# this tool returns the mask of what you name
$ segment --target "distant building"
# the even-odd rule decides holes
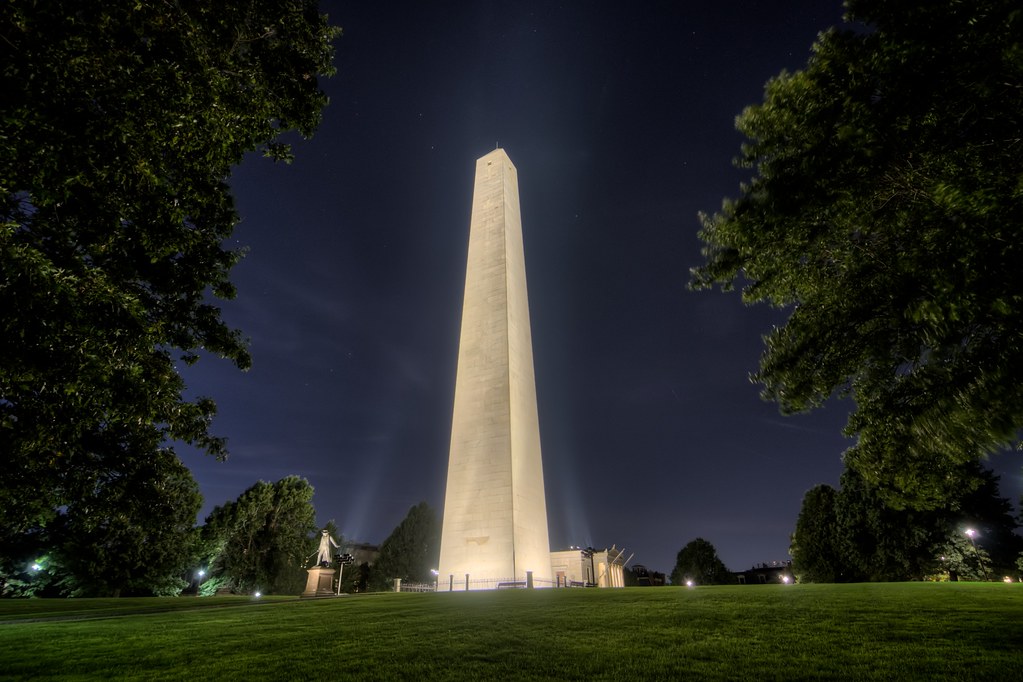
[[[573,547],[567,550],[551,551],[551,561],[557,587],[625,587],[624,565],[627,560],[623,555],[624,551],[613,546],[605,549],[581,548]]]
[[[791,566],[791,561],[780,562],[776,561],[768,563],[761,563],[745,571],[732,573],[738,584],[773,584],[793,582],[793,578]]]
[[[379,556],[380,552],[379,546],[366,543],[347,543],[343,545],[341,553],[347,553],[352,555],[354,559],[353,563],[357,566],[364,564],[373,565]]]
[[[634,583],[635,586],[664,586],[667,582],[665,574],[651,570],[645,566],[640,564],[634,564],[631,569]]]

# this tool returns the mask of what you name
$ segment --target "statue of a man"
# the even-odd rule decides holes
[[[318,550],[318,555],[316,565],[329,565],[331,558],[331,545],[336,548],[339,548],[338,543],[331,537],[326,529],[321,530],[321,537]]]

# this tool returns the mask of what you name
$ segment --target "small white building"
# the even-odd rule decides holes
[[[555,586],[560,587],[577,587],[594,586],[603,588],[614,587],[624,587],[624,566],[627,560],[623,555],[624,551],[613,547],[602,549],[572,547],[566,550],[551,552],[552,570],[555,576]]]

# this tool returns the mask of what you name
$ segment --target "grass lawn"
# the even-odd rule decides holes
[[[595,679],[633,681],[673,679],[785,680],[817,679],[1023,680],[1023,584],[910,583],[900,584],[735,586],[686,588],[576,589],[461,593],[364,595],[322,600],[223,598],[190,598],[99,600],[5,600],[0,603],[0,679],[269,679],[292,680]]]

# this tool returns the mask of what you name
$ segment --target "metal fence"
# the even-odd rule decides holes
[[[512,578],[474,578],[464,575],[462,576],[449,576],[445,579],[439,579],[435,590],[439,592],[460,591],[517,589],[536,588],[551,588],[560,586],[554,581],[527,576]]]
[[[436,592],[436,583],[412,583],[403,581],[397,584],[397,591],[404,592]]]
[[[398,592],[436,592],[518,589],[526,589],[531,586],[538,589],[554,588],[576,586],[582,586],[582,582],[571,585],[566,582],[535,578],[528,576],[520,578],[485,578],[475,579],[470,576],[463,575],[460,580],[452,575],[446,580],[439,580],[434,583],[415,583],[395,580],[393,589]]]

